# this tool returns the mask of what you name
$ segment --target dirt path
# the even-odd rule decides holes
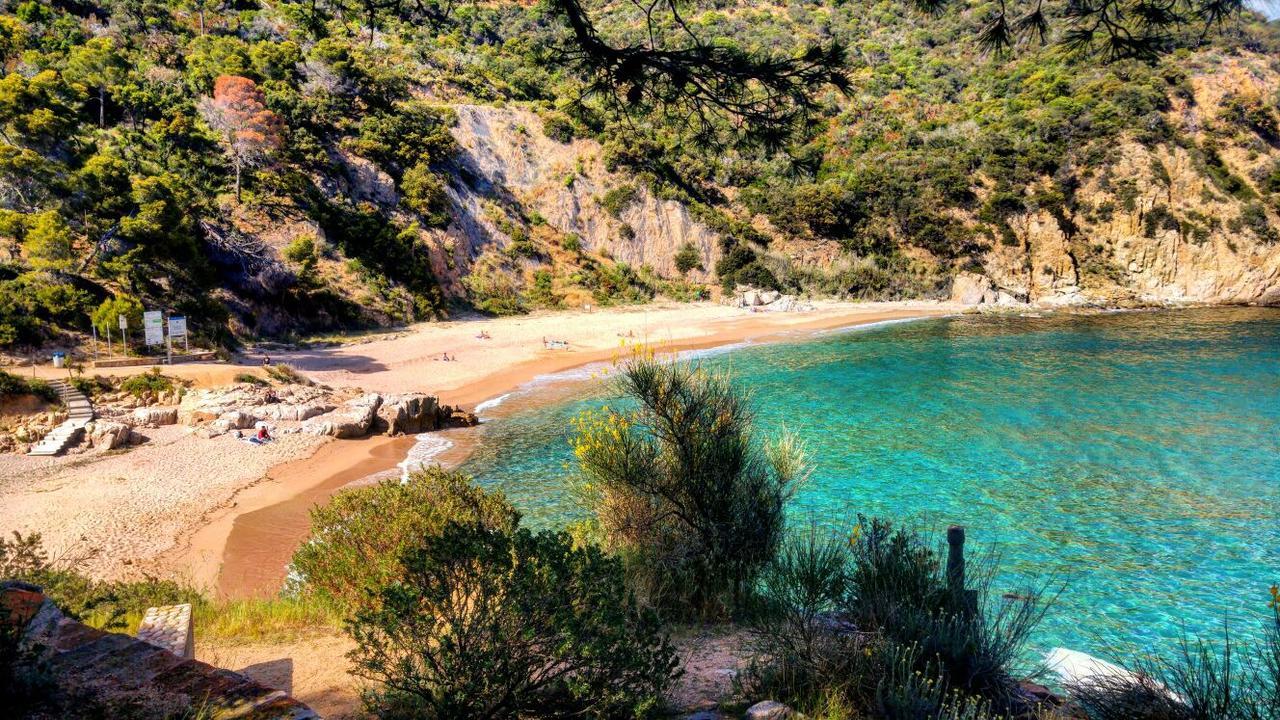
[[[360,691],[363,681],[350,674],[351,665],[345,656],[354,645],[346,636],[319,635],[285,643],[197,643],[197,659],[242,673],[268,686],[284,690],[311,707],[327,720],[347,720],[366,717],[361,712]],[[671,705],[680,713],[714,709],[721,702],[731,699],[735,674],[746,666],[748,659],[742,647],[744,632],[732,625],[675,629],[672,639],[685,671],[668,694]]]

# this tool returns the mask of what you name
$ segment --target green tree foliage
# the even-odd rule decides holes
[[[447,184],[485,189],[453,156],[452,113],[433,102],[526,103],[544,117],[547,132],[561,141],[580,136],[603,141],[607,166],[648,185],[657,198],[689,201],[692,212],[738,245],[758,253],[769,241],[740,215],[725,213],[733,196],[789,234],[837,242],[857,265],[824,275],[739,253],[720,280],[791,289],[802,282],[861,296],[928,291],[946,285],[901,273],[905,244],[959,266],[984,248],[988,238],[1010,238],[1003,219],[974,229],[956,221],[954,209],[972,210],[974,178],[998,179],[997,193],[1029,198],[1038,184],[1052,177],[1062,218],[1075,213],[1073,191],[1120,139],[1191,145],[1165,117],[1174,96],[1189,97],[1185,52],[1198,51],[1196,67],[1211,67],[1220,49],[1275,52],[1275,32],[1240,14],[1240,3],[1182,0],[1154,10],[1138,0],[1045,9],[1021,0],[964,9],[929,2],[930,18],[901,7],[795,4],[779,10],[663,1],[647,8],[557,0],[547,5],[344,0],[231,4],[201,0],[112,0],[105,2],[10,3],[0,15],[0,210],[26,215],[55,212],[72,238],[73,260],[56,279],[37,278],[20,246],[26,230],[5,234],[8,267],[0,277],[0,343],[36,342],[77,326],[73,313],[48,312],[24,292],[43,283],[49,305],[65,305],[72,289],[88,293],[92,303],[121,292],[186,312],[197,326],[226,342],[231,312],[253,328],[265,303],[287,318],[275,330],[354,325],[439,314],[445,306],[414,224],[435,229],[449,222]],[[246,257],[255,232],[284,220],[318,223],[329,242],[324,260],[353,261],[368,292],[351,293],[343,273],[317,272],[296,280],[272,258]],[[1152,62],[1099,65],[1075,54],[1022,45],[1016,54],[982,56],[976,38],[999,51],[1001,31],[1038,27],[1043,21],[1054,41],[1109,58],[1150,55]],[[1273,98],[1235,97],[1214,133],[1264,140],[1275,124]],[[654,289],[639,272],[583,266],[582,283],[602,301],[636,301]],[[392,178],[400,207],[372,205],[338,158],[345,152],[365,157]],[[1248,202],[1253,189],[1207,147],[1194,153],[1216,186]],[[223,76],[241,78],[237,113],[208,112]],[[522,279],[509,274],[514,293],[496,292],[495,311],[517,311]],[[219,197],[239,176],[250,191],[242,207],[230,207]],[[1116,27],[1126,28],[1136,44],[1112,48]],[[252,122],[223,122],[232,113]]]
[[[578,418],[573,443],[582,479],[581,488],[606,547],[622,556],[635,585],[647,601],[675,615],[717,618],[742,610],[762,567],[771,560],[783,536],[786,501],[806,475],[803,453],[787,436],[765,445],[756,436],[747,398],[728,378],[685,363],[662,363],[641,357],[621,367],[617,388],[635,409],[606,409]]]
[[[427,538],[438,536],[449,522],[479,525],[492,530],[509,531],[515,529],[520,516],[501,495],[483,491],[471,485],[465,475],[436,468],[426,468],[410,473],[405,483],[391,478],[372,486],[341,491],[328,504],[312,509],[310,539],[296,551],[292,566],[303,579],[302,589],[351,611],[360,606],[370,595],[402,578],[401,556],[409,547],[416,547]]]
[[[114,335],[118,330],[120,316],[125,317],[129,328],[136,334],[142,327],[143,306],[137,298],[127,295],[119,295],[103,301],[92,314],[92,323],[97,329],[99,334],[104,336],[109,329]]]
[[[357,153],[374,160],[398,174],[419,164],[430,165],[448,158],[455,150],[455,143],[447,128],[454,123],[452,113],[446,109],[435,108],[418,101],[406,101],[395,104],[389,111],[368,115],[360,124],[358,134],[351,143]]]
[[[105,127],[106,97],[108,90],[112,89],[124,80],[127,70],[126,60],[119,51],[113,38],[104,36],[93,38],[73,49],[66,62],[65,75],[71,82],[82,84],[88,88],[96,98],[99,127]]]
[[[69,269],[76,256],[70,230],[63,218],[56,211],[45,211],[31,217],[28,221],[23,247],[32,267],[39,270],[64,271]]]
[[[576,548],[566,533],[503,529],[451,522],[437,535],[415,540],[398,559],[403,569],[397,583],[386,585],[347,625],[357,647],[350,653],[359,674],[381,683],[371,696],[374,711],[383,718],[494,718],[645,717],[654,713],[677,664],[673,649],[659,634],[655,616],[636,609],[624,586],[621,565],[592,546]]]

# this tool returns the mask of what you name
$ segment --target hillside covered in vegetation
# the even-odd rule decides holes
[[[506,314],[542,307],[705,297],[711,287],[740,284],[863,299],[965,295],[984,302],[1277,302],[1280,284],[1280,31],[1251,14],[1176,26],[1154,53],[1072,51],[1062,3],[1044,4],[1046,40],[1005,47],[992,39],[994,4],[962,1],[932,15],[898,2],[687,3],[664,15],[631,3],[258,2],[254,0],[8,0],[0,4],[0,347],[16,351],[111,325],[117,313],[138,317],[144,306],[189,315],[194,332],[208,343],[438,318],[459,306]],[[749,97],[736,93],[740,76],[772,72],[777,83]],[[716,85],[702,94],[703,75],[688,76],[681,61],[705,68]],[[792,58],[781,65],[740,67],[742,58]],[[645,41],[689,54],[639,52]]]

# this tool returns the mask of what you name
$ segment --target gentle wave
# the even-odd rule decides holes
[[[432,433],[417,434],[415,444],[407,453],[405,459],[398,464],[402,481],[408,478],[409,473],[431,463],[437,457],[444,452],[453,447],[453,443]]]
[[[481,402],[476,405],[475,412],[478,416],[485,411],[495,408],[499,406],[513,395],[512,391]]]

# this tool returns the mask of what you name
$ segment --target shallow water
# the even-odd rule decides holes
[[[762,434],[784,427],[802,436],[815,463],[814,475],[790,508],[794,525],[813,519],[847,529],[855,512],[904,519],[936,532],[953,522],[967,526],[970,543],[996,547],[1002,560],[997,592],[1055,578],[1066,586],[1032,641],[1033,650],[1061,646],[1121,658],[1135,649],[1171,652],[1184,633],[1221,637],[1224,620],[1234,636],[1257,636],[1267,615],[1267,587],[1280,579],[1280,310],[1239,308],[1031,318],[967,317],[924,321],[827,335],[808,342],[750,347],[700,360],[709,367],[727,367],[752,388]],[[490,412],[503,411],[483,428],[483,442],[463,467],[485,485],[503,489],[534,525],[556,525],[581,514],[564,481],[572,459],[566,436],[569,418],[608,399],[607,382],[578,382],[547,403],[514,397]]]

